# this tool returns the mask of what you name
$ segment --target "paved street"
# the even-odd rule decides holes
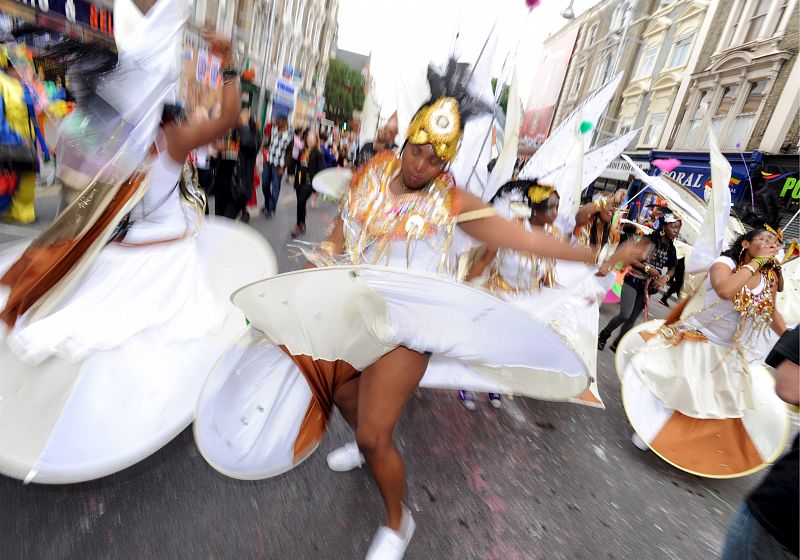
[[[409,504],[418,525],[407,555],[408,559],[591,559],[703,560],[717,557],[731,515],[760,475],[728,481],[701,479],[675,470],[650,453],[641,452],[630,443],[630,428],[623,413],[611,352],[601,352],[598,375],[607,410],[514,398],[495,411],[482,399],[476,412],[465,411],[453,392],[419,390],[408,405],[396,433],[408,465]],[[196,451],[190,429],[147,460],[113,476],[87,483],[67,486],[26,485],[0,476],[0,559],[315,559],[350,560],[362,558],[383,515],[377,490],[364,469],[342,474],[328,471],[324,455],[351,437],[338,416],[318,453],[289,473],[269,480],[246,482],[226,478],[209,467]],[[251,222],[275,248],[282,272],[302,265],[289,259],[285,248],[294,219],[294,192],[285,185],[277,216],[269,221],[256,214]],[[32,235],[55,209],[57,197],[41,198],[41,221],[30,228],[0,225],[0,244]],[[335,210],[332,204],[324,203],[309,211],[307,239],[320,240]],[[601,321],[606,322],[616,309],[606,306]],[[666,309],[654,302],[656,315],[663,316]]]

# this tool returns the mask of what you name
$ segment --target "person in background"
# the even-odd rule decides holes
[[[207,199],[211,195],[212,189],[213,173],[211,165],[212,149],[212,145],[201,146],[191,151],[190,158],[197,171],[198,182],[200,187],[206,195]],[[197,107],[193,114],[193,123],[200,123],[206,122],[210,119],[208,113],[204,107]],[[205,215],[209,214],[209,205],[207,201],[205,209]]]
[[[293,182],[297,171],[300,153],[303,148],[303,139],[309,130],[307,129],[301,132],[300,129],[295,129],[293,134],[292,153],[291,155],[292,159],[289,171],[289,180]],[[296,182],[295,187],[296,189]]]
[[[333,154],[332,150],[328,145],[329,135],[325,132],[320,132],[319,138],[320,148],[323,154],[324,158],[324,168],[332,167],[336,167],[336,158]]]
[[[254,171],[259,148],[263,142],[259,133],[257,124],[248,107],[242,107],[239,117],[239,125],[237,131],[239,139],[239,152],[238,156],[239,168],[239,178],[248,196],[243,202],[236,200],[243,222],[249,222],[249,214],[245,205],[252,195],[254,186]]]
[[[367,162],[376,154],[386,150],[396,149],[395,139],[398,133],[398,125],[396,115],[393,115],[385,125],[379,129],[374,142],[369,142],[364,145],[358,153],[356,160],[356,167],[359,167]]]
[[[677,260],[675,268],[675,274],[669,281],[667,285],[667,290],[660,300],[663,306],[669,307],[669,300],[673,294],[677,295],[680,299],[680,292],[683,286],[685,271],[685,258],[682,257]]]
[[[800,533],[800,486],[797,481],[800,468],[799,442],[797,434],[789,452],[776,462],[757,488],[750,493],[731,523],[722,554],[722,560],[785,560],[798,558]],[[766,364],[776,369],[776,392],[780,398],[795,408],[800,404],[800,369],[798,355],[800,344],[799,327],[795,327],[783,334],[766,359]]]
[[[314,176],[324,168],[323,155],[319,148],[316,133],[312,131],[308,131],[305,136],[304,147],[300,152],[298,169],[296,176],[297,214],[296,224],[291,233],[292,237],[296,237],[306,232],[306,207],[308,200],[314,193],[312,183]]]
[[[280,193],[282,177],[290,162],[293,144],[293,136],[288,128],[288,123],[285,116],[276,118],[276,124],[272,128],[267,151],[267,157],[262,174],[262,191],[265,201],[264,213],[266,218],[271,218],[275,212]]]
[[[339,155],[337,161],[337,166],[339,167],[350,168],[349,150],[347,145],[348,144],[344,143],[339,146]]]
[[[649,293],[655,293],[664,286],[674,276],[677,259],[674,241],[679,234],[682,223],[679,217],[672,212],[667,212],[660,220],[659,228],[639,243],[648,243],[653,247],[650,255],[641,261],[632,263],[630,271],[625,277],[621,295],[620,312],[599,332],[597,350],[603,350],[608,339],[614,331],[621,326],[620,333],[610,347],[611,352],[615,352],[619,341],[635,324],[640,314],[648,307]]]
[[[233,183],[238,172],[239,151],[238,134],[238,129],[234,129],[231,133],[217,142],[216,147],[217,155],[214,166],[214,176],[212,189],[215,200],[215,215],[235,219],[241,214],[241,204],[234,200],[233,191]]]

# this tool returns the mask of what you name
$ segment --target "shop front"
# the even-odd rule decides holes
[[[797,155],[765,155],[763,165],[760,172],[763,180],[768,188],[774,191],[773,198],[778,200],[781,218],[779,223],[783,228],[800,209],[800,163]],[[797,237],[800,233],[800,220],[796,219],[792,222],[788,237]]]
[[[584,202],[588,202],[600,196],[611,194],[620,189],[625,189],[629,192],[628,197],[635,193],[638,182],[633,179],[633,171],[628,163],[620,157],[613,160],[593,183],[585,192],[583,198]],[[627,154],[637,167],[647,172],[650,167],[649,154],[645,153],[633,153]]]

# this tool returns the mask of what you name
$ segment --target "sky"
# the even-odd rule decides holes
[[[363,54],[372,54],[371,71],[380,97],[387,98],[392,96],[402,73],[425,67],[429,61],[443,61],[451,50],[457,32],[464,57],[477,57],[495,20],[499,31],[498,45],[493,64],[493,76],[501,76],[505,59],[513,60],[518,76],[520,96],[523,101],[528,99],[546,37],[557,31],[567,23],[559,14],[569,4],[569,0],[542,0],[538,7],[529,11],[523,0],[340,0],[338,18],[338,48]],[[573,8],[577,16],[601,0],[575,0]]]

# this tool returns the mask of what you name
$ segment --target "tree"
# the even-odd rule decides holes
[[[360,73],[351,69],[342,61],[331,58],[325,85],[325,111],[328,118],[338,123],[351,120],[354,110],[360,110],[364,102],[364,78]]]

